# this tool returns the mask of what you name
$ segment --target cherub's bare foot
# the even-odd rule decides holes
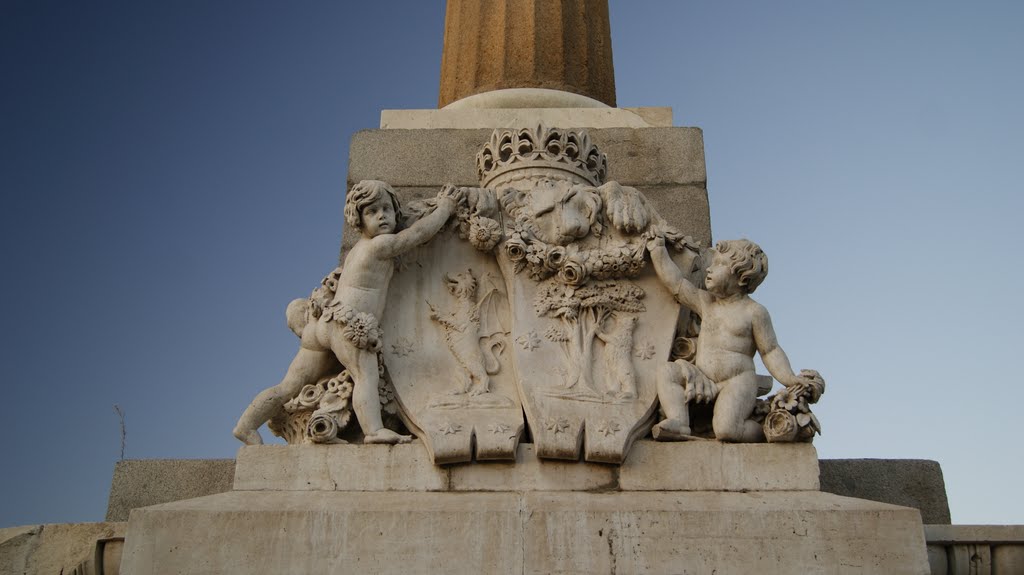
[[[653,427],[652,434],[655,440],[662,441],[677,441],[689,439],[691,436],[691,430],[689,426],[684,424],[678,420],[670,419],[665,419]]]
[[[263,443],[262,437],[256,429],[244,429],[236,426],[232,434],[246,445],[262,445]]]
[[[488,389],[482,387],[475,387],[469,390],[469,394],[472,396],[477,396],[482,395],[488,393]]]
[[[402,435],[386,428],[382,428],[375,433],[364,436],[363,444],[395,444],[408,443],[412,441],[412,435]]]
[[[622,391],[615,396],[619,399],[635,399],[637,396],[635,392],[631,391]]]

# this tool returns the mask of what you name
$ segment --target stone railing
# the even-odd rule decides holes
[[[925,525],[925,536],[928,548],[929,561],[933,575],[995,575],[1024,573],[1024,525]]]

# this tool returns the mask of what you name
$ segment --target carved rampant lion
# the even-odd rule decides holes
[[[453,311],[443,315],[429,302],[431,319],[438,323],[444,330],[447,343],[454,357],[463,369],[460,373],[459,385],[454,394],[468,393],[473,396],[489,393],[490,376],[501,370],[498,357],[503,350],[505,329],[500,324],[496,307],[496,296],[500,294],[490,273],[485,273],[483,277],[484,290],[477,300],[478,283],[471,270],[452,276],[445,274],[444,279],[448,290],[456,299],[456,305]]]

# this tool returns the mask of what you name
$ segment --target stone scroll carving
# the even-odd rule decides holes
[[[260,441],[255,429],[265,421],[290,443],[356,440],[354,420],[366,441],[403,442],[405,429],[421,439],[436,463],[515,458],[517,444],[529,429],[538,457],[621,463],[634,440],[650,432],[660,403],[664,416],[654,428],[655,439],[672,440],[711,435],[690,429],[690,410],[701,404],[713,403],[713,436],[725,441],[808,441],[821,427],[809,408],[824,391],[824,379],[812,370],[794,374],[772,331],[766,310],[749,297],[768,269],[762,251],[750,242],[723,242],[710,251],[664,221],[639,190],[607,179],[608,160],[584,131],[539,128],[495,130],[476,157],[480,187],[444,187],[437,196],[403,205],[384,182],[360,182],[347,195],[346,221],[363,233],[341,268],[329,275],[311,297],[289,305],[289,325],[301,339],[301,348],[281,383],[259,394],[240,420],[234,434],[250,444]],[[772,379],[754,374],[751,351],[756,349],[784,390],[764,400]],[[387,422],[389,411],[398,414],[403,425]]]

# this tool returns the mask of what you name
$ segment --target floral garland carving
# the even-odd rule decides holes
[[[607,247],[583,249],[572,243],[568,246],[550,245],[536,238],[529,225],[517,222],[509,231],[509,238],[504,245],[505,254],[514,265],[514,274],[526,269],[533,280],[542,281],[556,275],[560,282],[572,286],[581,286],[590,279],[601,280],[636,277],[644,266],[645,243],[632,244],[625,242]]]

